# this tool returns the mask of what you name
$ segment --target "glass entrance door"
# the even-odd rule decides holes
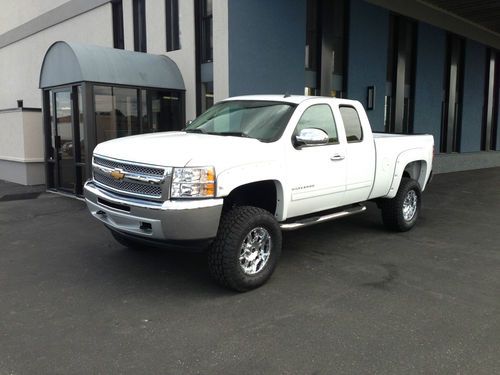
[[[43,92],[44,112],[44,123],[46,138],[47,184],[49,188],[65,191],[79,195],[83,192],[82,188],[86,175],[86,160],[85,133],[82,108],[82,96],[81,85],[47,90]]]
[[[55,121],[54,138],[55,151],[57,158],[57,175],[56,188],[73,192],[75,188],[75,161],[74,150],[75,144],[74,140],[72,108],[73,104],[71,98],[71,90],[59,91],[54,93],[55,97],[54,104]]]

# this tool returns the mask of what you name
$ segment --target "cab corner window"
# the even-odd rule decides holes
[[[363,140],[363,133],[361,123],[357,112],[354,107],[346,106],[341,106],[339,108],[344,125],[345,130],[347,142],[350,143],[359,142]]]
[[[338,143],[338,137],[337,130],[332,111],[329,105],[325,104],[316,104],[306,109],[302,115],[296,127],[294,134],[297,135],[303,129],[311,128],[323,130],[329,136],[329,144],[334,144]]]

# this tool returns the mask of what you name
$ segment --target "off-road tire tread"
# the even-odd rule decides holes
[[[398,191],[395,197],[391,199],[385,199],[381,200],[381,209],[383,222],[387,229],[402,232],[412,229],[420,213],[421,201],[421,192],[419,183],[417,181],[407,177],[403,177],[400,184]],[[410,223],[406,222],[403,217],[401,210],[407,192],[413,189],[416,191],[418,200],[417,203],[417,211],[414,217]]]
[[[210,273],[213,279],[220,284],[225,287],[241,292],[256,288],[266,282],[271,275],[275,267],[281,251],[281,231],[277,222],[273,216],[267,211],[258,207],[248,206],[240,206],[232,209],[224,214],[221,218],[216,238],[208,252],[208,264]],[[271,256],[263,271],[266,271],[263,275],[257,274],[256,277],[249,277],[236,271],[233,257],[235,249],[240,247],[242,239],[247,233],[248,223],[255,220],[265,221],[264,226],[270,231],[274,232],[274,237],[271,232],[272,247]]]

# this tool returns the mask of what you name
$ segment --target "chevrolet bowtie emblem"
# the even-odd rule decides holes
[[[124,179],[123,178],[125,177],[125,173],[121,172],[123,171],[119,169],[114,169],[110,174],[112,178],[119,181]]]

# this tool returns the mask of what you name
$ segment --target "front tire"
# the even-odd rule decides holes
[[[420,186],[417,181],[403,176],[398,191],[395,197],[391,199],[386,199],[382,200],[381,205],[382,217],[384,225],[389,229],[402,232],[410,230],[415,224],[419,215],[421,207],[421,191]]]
[[[210,273],[214,280],[226,287],[242,292],[257,288],[265,283],[271,277],[281,253],[282,241],[281,230],[275,218],[266,210],[250,206],[242,206],[233,208],[222,216],[217,236],[208,253],[208,261]]]

